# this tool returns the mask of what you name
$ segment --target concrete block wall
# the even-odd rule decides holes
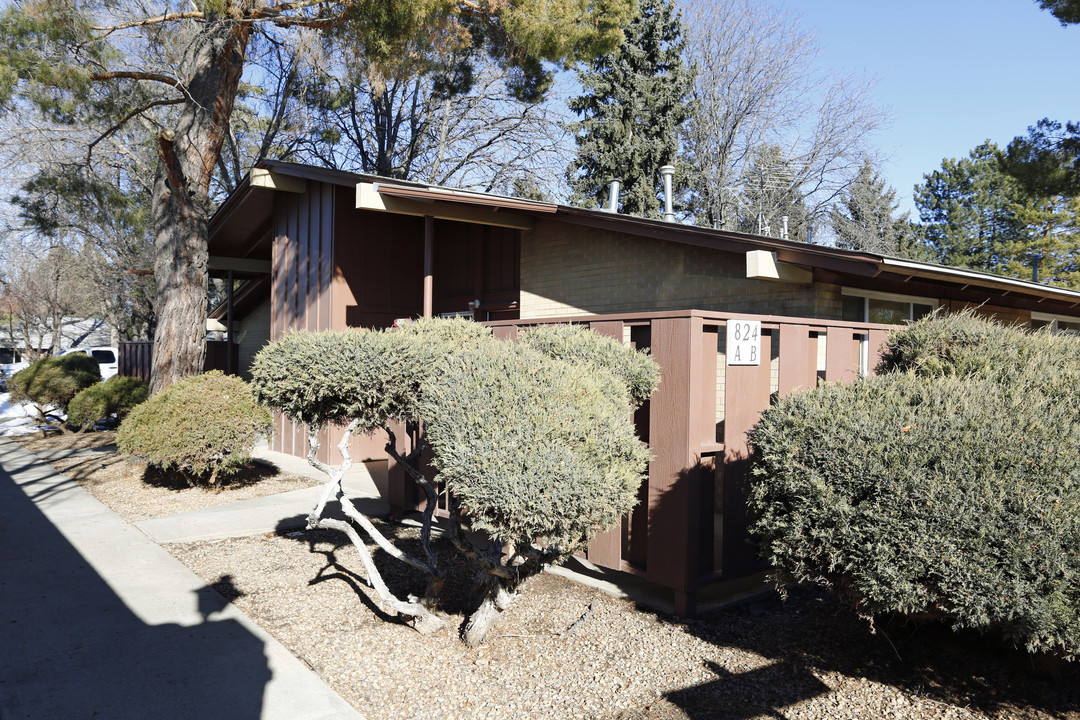
[[[839,286],[786,283],[746,278],[744,254],[678,244],[609,231],[588,229],[542,218],[534,230],[523,233],[521,249],[521,319],[583,315],[691,309],[840,319],[842,310]]]

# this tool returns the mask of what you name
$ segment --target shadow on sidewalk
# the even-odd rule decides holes
[[[265,687],[271,676],[262,642],[236,621],[211,618],[228,603],[209,586],[196,591],[201,622],[190,627],[176,624],[149,625],[137,617],[27,495],[52,503],[73,488],[42,473],[41,479],[21,479],[25,492],[12,476],[35,468],[9,466],[0,470],[0,647],[0,716],[3,720],[68,718],[155,719],[185,718],[251,720],[260,718]],[[93,514],[65,514],[63,526],[95,523]],[[105,552],[124,552],[123,539],[104,536],[102,544],[115,541]],[[173,602],[181,606],[191,600],[178,595]],[[144,576],[138,582],[153,586]]]

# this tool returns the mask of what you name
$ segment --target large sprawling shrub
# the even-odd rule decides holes
[[[169,387],[134,408],[118,429],[117,445],[122,454],[138,457],[161,469],[180,471],[192,485],[199,482],[214,483],[219,475],[228,475],[250,460],[250,453],[259,435],[269,433],[272,419],[269,410],[255,401],[247,384],[239,378],[215,371],[188,378]]]
[[[649,456],[635,435],[628,411],[651,393],[658,375],[651,360],[611,341],[596,342],[593,335],[579,329],[518,344],[495,340],[488,328],[463,320],[423,320],[392,331],[354,331],[289,335],[261,350],[252,368],[255,393],[262,401],[309,426],[310,460],[330,474],[329,492],[335,493],[350,522],[322,517],[326,496],[309,517],[310,526],[339,529],[349,534],[382,600],[421,629],[438,626],[423,600],[400,600],[387,589],[356,529],[360,528],[386,549],[392,546],[341,491],[340,480],[351,459],[334,469],[317,461],[315,450],[321,428],[329,424],[346,425],[346,434],[384,429],[394,439],[392,420],[416,421],[412,430],[422,432],[411,454],[402,458],[392,441],[386,449],[428,495],[421,534],[424,558],[414,558],[395,550],[395,556],[430,575],[429,593],[437,593],[442,581],[437,555],[429,542],[439,482],[448,494],[450,539],[475,566],[477,605],[464,631],[467,643],[478,644],[521,581],[580,547],[596,531],[607,528],[632,507]],[[431,447],[437,483],[431,482],[417,467],[422,448]],[[606,368],[630,368],[617,376]]]
[[[10,383],[12,402],[34,405],[41,419],[62,427],[58,416],[66,414],[70,402],[80,391],[101,381],[99,365],[93,358],[81,353],[44,358],[33,363],[13,376]]]
[[[68,405],[68,422],[73,426],[86,427],[99,422],[118,424],[127,416],[134,407],[147,400],[149,387],[147,383],[141,379],[116,375],[103,382],[97,383],[79,392]]]
[[[882,375],[849,385],[828,385],[789,396],[765,412],[751,434],[754,458],[750,504],[764,556],[789,579],[822,582],[850,596],[863,612],[931,615],[958,627],[990,631],[1030,650],[1050,650],[1068,655],[1080,654],[1080,382],[1080,340],[1008,328],[969,316],[923,320],[892,336]]]
[[[252,388],[257,401],[282,412],[294,421],[311,426],[344,425],[356,420],[358,432],[369,433],[384,426],[388,420],[409,420],[418,418],[417,404],[422,379],[432,371],[437,360],[452,350],[494,340],[489,329],[474,322],[455,320],[421,320],[392,332],[353,329],[344,331],[293,332],[268,345],[257,354],[252,365]]]

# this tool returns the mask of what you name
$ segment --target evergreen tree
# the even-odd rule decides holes
[[[736,215],[734,229],[747,233],[773,237],[783,237],[784,218],[787,218],[787,239],[806,241],[810,235],[811,221],[805,198],[799,187],[798,171],[785,158],[780,148],[775,146],[763,146],[754,153],[754,158],[742,179],[741,195],[743,203]]]
[[[1001,149],[995,144],[988,141],[973,149],[967,158],[943,160],[942,168],[924,176],[924,184],[915,188],[915,203],[919,210],[927,244],[935,259],[943,264],[997,272],[1008,259],[1008,249],[1022,234],[1011,208],[1020,198],[1019,184],[1000,171]]]
[[[1080,23],[1080,0],[1038,0],[1041,8],[1050,11],[1060,22],[1062,26],[1073,24]]]
[[[830,213],[831,224],[836,236],[837,246],[846,249],[917,259],[926,254],[916,247],[915,234],[906,212],[899,216],[894,215],[898,208],[895,190],[887,185],[884,179],[880,177],[869,160],[865,160],[856,178]]]
[[[616,178],[622,182],[620,211],[633,215],[661,217],[662,182],[658,172],[661,165],[676,165],[679,128],[691,114],[687,99],[694,78],[682,59],[684,47],[682,21],[671,0],[639,0],[640,15],[624,29],[625,40],[617,50],[595,61],[589,68],[578,73],[585,94],[570,101],[570,108],[584,119],[574,125],[578,148],[577,157],[566,173],[577,202],[599,206],[605,203],[609,181]]]
[[[916,188],[916,204],[919,209],[928,248],[936,260],[945,264],[966,267],[1031,280],[1033,263],[1039,262],[1041,281],[1068,287],[1080,287],[1080,199],[1063,185],[1052,191],[1043,183],[1025,183],[1005,171],[1005,154],[994,144],[987,142],[974,149],[967,158],[945,160],[941,169],[925,176],[924,184]]]

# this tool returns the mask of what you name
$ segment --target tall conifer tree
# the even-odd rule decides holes
[[[601,206],[605,203],[609,181],[616,179],[622,182],[620,210],[631,215],[661,217],[662,182],[658,172],[660,166],[677,164],[679,127],[691,116],[687,99],[692,83],[692,74],[683,61],[684,43],[682,21],[671,0],[639,0],[640,15],[624,29],[625,40],[617,50],[599,59],[577,74],[586,94],[570,100],[570,108],[583,118],[576,125],[578,155],[568,170],[568,178],[578,203]]]
[[[945,264],[967,267],[1024,279],[1031,279],[1035,262],[1040,266],[1040,280],[1049,284],[1077,288],[1080,284],[1080,196],[1070,194],[1067,184],[1056,188],[1047,182],[1052,176],[1018,178],[1004,171],[1009,165],[1002,150],[988,141],[974,149],[967,158],[944,160],[941,170],[926,175],[924,185],[916,187],[915,202],[919,209],[927,245],[937,260]]]
[[[847,249],[915,259],[928,259],[926,251],[916,244],[915,232],[906,212],[897,216],[898,203],[895,190],[887,185],[884,179],[879,176],[870,161],[866,159],[854,181],[829,214],[838,247]]]

